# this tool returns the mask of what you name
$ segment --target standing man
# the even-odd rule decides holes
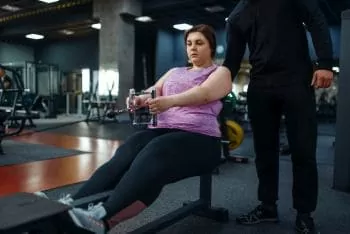
[[[6,90],[7,89],[11,88],[12,84],[12,79],[6,74],[5,70],[1,67],[0,68],[0,80],[2,84],[2,86],[1,87]]]
[[[297,210],[296,229],[299,233],[316,233],[313,219],[311,214],[316,208],[318,192],[318,177],[316,159],[317,126],[314,88],[326,88],[330,86],[333,80],[332,64],[333,60],[331,39],[328,26],[316,0],[241,0],[230,15],[227,22],[227,52],[224,65],[230,69],[233,77],[237,74],[247,43],[250,51],[251,77],[247,95],[248,110],[254,137],[254,144],[256,155],[256,168],[259,181],[258,190],[258,198],[261,204],[248,213],[237,218],[237,222],[241,224],[255,224],[264,221],[278,221],[277,209],[279,173],[279,131],[281,115],[285,113],[288,139],[292,156],[293,168],[293,207]],[[318,59],[314,70],[309,54],[308,42],[305,28],[310,32]]]
[[[1,93],[0,94],[0,106],[11,106],[13,101],[13,93],[11,92],[5,91],[12,88],[12,80],[6,73],[5,69],[0,66],[0,89],[2,89]]]

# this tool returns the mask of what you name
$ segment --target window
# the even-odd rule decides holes
[[[90,69],[86,68],[84,69],[82,69],[82,91],[83,93],[90,92]]]
[[[107,70],[100,70],[98,73],[98,83],[99,81],[98,90],[98,95],[104,95],[102,96],[109,95],[110,90],[111,91],[111,95],[116,96],[118,96],[119,90],[119,73],[117,69],[109,69]]]

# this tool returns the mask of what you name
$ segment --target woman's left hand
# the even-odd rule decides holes
[[[153,99],[148,99],[146,102],[147,105],[148,103],[149,109],[151,114],[158,114],[167,110],[172,107],[173,107],[173,101],[171,97],[169,96],[160,96]]]

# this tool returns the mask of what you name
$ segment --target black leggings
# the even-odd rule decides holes
[[[76,199],[113,189],[113,193],[109,197],[104,206],[107,212],[107,219],[137,201],[141,201],[147,206],[153,203],[159,195],[164,186],[188,177],[198,176],[205,173],[209,173],[220,164],[221,147],[221,143],[219,138],[177,130],[161,129],[147,129],[138,132],[129,137],[116,151],[112,159],[100,167],[72,198]]]

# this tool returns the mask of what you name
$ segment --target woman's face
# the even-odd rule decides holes
[[[209,42],[203,34],[199,32],[192,32],[188,34],[186,42],[187,55],[191,63],[195,65],[201,65],[211,60],[211,50]]]

